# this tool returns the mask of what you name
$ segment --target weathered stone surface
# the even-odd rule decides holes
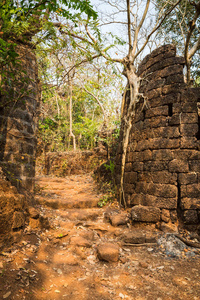
[[[188,162],[187,161],[177,160],[179,159],[175,159],[171,161],[170,160],[169,167],[169,172],[176,173],[181,173],[188,172],[189,170]]]
[[[190,88],[184,83],[183,70],[184,58],[176,57],[173,48],[160,47],[155,57],[153,53],[147,56],[143,61],[139,67],[139,74],[147,79],[147,82],[143,81],[140,90],[148,99],[149,106],[144,109],[142,101],[136,104],[136,117],[133,124],[129,140],[127,161],[124,180],[125,191],[127,202],[136,210],[138,206],[151,207],[162,209],[161,220],[166,223],[177,222],[177,206],[181,210],[189,209],[190,210],[199,210],[200,186],[200,145],[199,136],[200,138],[199,122],[197,102],[199,101],[200,89]],[[131,179],[130,173],[134,171],[134,179]],[[182,210],[178,216],[184,215]],[[127,93],[127,103],[130,97]],[[178,198],[182,199],[180,204]]]
[[[144,222],[151,222],[155,223],[159,221],[160,219],[160,209],[159,209],[155,207],[148,206],[144,206],[138,205],[139,206],[134,206],[131,211],[132,219],[133,221]]]
[[[143,202],[139,203],[142,205],[147,206],[151,206],[156,207],[162,209],[176,209],[177,207],[177,199],[176,197],[172,198],[157,197],[152,195],[145,195],[144,199],[143,197]]]
[[[184,89],[185,87],[185,83],[174,83],[176,84],[172,84],[166,85],[164,88],[163,86],[162,93],[166,95],[168,94],[175,93],[176,93],[178,89],[179,90]]]
[[[125,185],[124,183],[124,190],[126,193],[130,193],[130,194],[134,193],[135,189],[135,185],[134,184],[130,184],[126,183]]]
[[[70,244],[73,245],[77,246],[86,247],[88,248],[92,246],[91,243],[92,242],[90,242],[86,239],[80,236],[73,236],[75,237],[71,237],[70,240]]]
[[[178,221],[177,210],[175,209],[173,210],[171,210],[170,213],[171,222],[174,223],[176,223]]]
[[[184,184],[185,185],[194,183],[198,183],[198,174],[195,172],[191,172],[189,173],[180,173],[178,176],[178,180],[180,184]]]
[[[121,213],[119,214],[114,214],[110,216],[110,220],[112,225],[114,226],[125,225],[127,224],[130,218],[129,214],[125,213]]]
[[[91,241],[93,241],[95,237],[94,232],[95,231],[89,230],[85,230],[81,232],[80,231],[79,236],[80,236],[85,239]]]
[[[168,167],[168,162],[166,161],[149,161],[145,163],[144,166],[144,171],[152,171],[150,172],[162,171],[166,170]]]
[[[199,222],[198,215],[196,210],[186,210],[185,212],[184,210],[183,219],[185,224],[198,224]]]
[[[167,223],[162,222],[160,225],[160,230],[164,231],[162,232],[171,233],[178,233],[178,228],[175,224],[169,223],[165,224]]]
[[[133,162],[132,165],[132,170],[135,171],[143,171],[143,166],[144,166],[143,162]]]
[[[3,108],[0,113],[0,134],[1,138],[0,161],[0,165],[2,165],[7,176],[12,183],[14,185],[19,188],[23,187],[29,190],[33,190],[34,186],[35,167],[36,149],[36,143],[37,119],[36,112],[40,101],[39,97],[40,93],[39,88],[38,73],[36,59],[34,52],[29,47],[17,44],[16,52],[20,53],[20,63],[17,81],[23,81],[25,93],[22,98],[15,99],[14,97],[12,102],[6,95],[14,94],[10,89],[12,85],[16,91],[16,96],[20,91],[21,87],[17,84],[15,79],[11,79],[10,85],[6,87],[6,94],[2,89],[2,94],[0,98],[1,103],[8,104],[3,106]],[[26,93],[27,89],[30,92]],[[1,120],[5,120],[2,123]]]
[[[125,180],[124,178],[125,182],[130,183],[135,183],[137,180],[137,172],[129,172],[125,173]]]
[[[39,218],[39,212],[36,208],[32,207],[29,207],[29,212],[30,218],[37,219]]]
[[[164,184],[160,184],[150,183],[148,185],[147,192],[148,194],[153,195],[160,197],[169,198],[173,198],[177,196],[177,187],[173,185],[167,184],[169,185]]]
[[[97,253],[100,260],[103,260],[109,262],[117,262],[119,258],[119,246],[115,244],[109,243],[104,243],[106,244],[99,245],[97,248]]]
[[[170,211],[165,209],[162,209],[161,216],[161,220],[165,222],[166,223],[168,223],[170,220]]]
[[[168,149],[164,149],[160,150],[153,150],[152,152],[152,156],[153,160],[173,160],[174,158],[174,154],[172,150]]]
[[[196,150],[198,146],[197,144],[197,140],[196,137],[182,137],[181,140],[181,149],[192,149]]]
[[[18,229],[23,227],[25,222],[25,217],[23,213],[18,211],[15,211],[13,216],[13,220],[12,229]]]
[[[189,167],[191,172],[196,172],[194,173],[200,172],[200,160],[191,160],[193,161],[189,161]]]
[[[143,151],[143,160],[146,161],[152,160],[152,151],[148,150],[144,150],[146,151]]]
[[[192,210],[199,209],[200,209],[200,198],[182,198],[181,201],[181,207],[183,210],[187,210],[194,209]]]
[[[132,232],[129,232],[124,235],[123,240],[125,243],[136,244],[142,244],[146,242],[146,237],[145,233],[144,233],[140,231],[136,231]]]
[[[37,219],[30,218],[29,223],[29,227],[32,229],[37,229],[42,228],[39,218]]]
[[[198,116],[197,112],[195,113],[182,113],[181,116],[181,123],[184,124],[197,124],[198,122]]]
[[[198,184],[193,184],[187,185],[187,193],[188,197],[195,198],[200,198],[200,183]]]
[[[167,171],[158,171],[152,172],[145,171],[143,172],[138,174],[138,181],[142,181],[166,184],[176,184],[177,182],[177,174],[175,173],[171,173]]]
[[[146,116],[144,117],[148,118],[158,116],[168,116],[168,107],[166,106],[158,106],[160,107],[151,108],[146,111]]]
[[[144,200],[146,196],[147,195],[145,195],[141,193],[139,194],[140,193],[136,194],[138,193],[132,193],[132,195],[130,197],[130,205],[132,206],[139,205],[143,205]]]
[[[198,124],[181,124],[180,127],[180,131],[182,135],[182,136],[195,137],[198,131]]]

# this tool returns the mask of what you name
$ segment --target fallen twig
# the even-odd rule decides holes
[[[174,234],[174,236],[176,236],[178,238],[188,246],[196,248],[200,248],[200,243],[194,242],[189,241],[186,239],[177,234]]]
[[[136,244],[128,243],[124,243],[123,246],[129,246],[136,247],[151,246],[155,246],[158,244],[156,243],[148,243]]]

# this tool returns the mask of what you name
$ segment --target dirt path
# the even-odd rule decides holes
[[[65,178],[38,178],[37,183],[40,187],[40,191],[37,195],[38,207],[41,223],[49,229],[34,230],[40,220],[33,214],[30,224],[23,235],[21,242],[2,252],[0,256],[0,299],[44,299],[48,300],[65,299],[75,300],[142,299],[156,300],[183,299],[200,299],[199,265],[200,257],[198,249],[188,247],[172,235],[166,235],[156,230],[154,225],[143,227],[128,224],[117,226],[112,226],[108,219],[113,216],[119,216],[118,208],[114,205],[98,208],[97,204],[101,197],[98,193],[92,178],[88,175],[82,176],[72,176]],[[108,262],[100,260],[97,254],[99,246],[109,242],[119,248],[119,258],[116,253],[117,262]],[[136,247],[135,243],[140,243],[144,246]],[[123,219],[127,215],[122,213]],[[48,228],[47,216],[50,227]]]

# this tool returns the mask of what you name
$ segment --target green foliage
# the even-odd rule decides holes
[[[106,195],[105,195],[99,200],[98,205],[98,206],[102,208],[104,206],[109,202],[112,202],[112,198],[110,196]]]
[[[53,25],[53,20],[57,14],[58,15],[71,20],[76,23],[79,19],[81,14],[86,14],[89,19],[91,18],[96,19],[97,15],[93,9],[89,1],[84,0],[80,1],[76,0],[59,0],[61,1],[54,0],[50,1],[46,0],[31,0],[27,1],[19,0],[18,1],[12,0],[2,0],[0,4],[0,58],[1,80],[1,86],[5,85],[5,78],[11,77],[12,78],[17,77],[13,69],[16,68],[16,64],[19,63],[16,49],[16,45],[20,42],[25,43],[29,43],[38,32],[46,31],[45,38],[47,39],[51,36],[55,35],[55,31]],[[51,13],[55,14],[53,19],[51,21]],[[39,35],[38,37],[37,43],[41,41]],[[18,68],[18,72],[20,72],[19,67]],[[42,40],[44,42],[44,36]]]
[[[159,34],[158,38],[162,40],[167,43],[172,43],[176,45],[179,55],[184,56],[184,51],[185,47],[186,37],[189,31],[190,23],[193,19],[195,13],[195,9],[193,5],[191,5],[190,1],[181,1],[175,9],[173,13],[168,16],[163,23],[159,30]],[[199,65],[200,57],[200,50],[198,50],[192,59],[192,63],[191,72],[193,78],[197,86],[198,82],[198,78],[200,75],[200,63]],[[200,19],[197,19],[197,22],[195,28],[191,37],[191,42],[189,48],[191,48],[197,41],[199,37],[199,33]],[[157,13],[159,13],[166,3],[166,0],[155,0]],[[170,2],[169,1],[165,8],[166,11],[170,6]]]
[[[104,165],[107,171],[108,169],[110,171],[113,176],[114,174],[115,166],[114,162],[110,160],[109,163],[109,165],[105,163]]]
[[[100,181],[98,182],[100,189],[104,194],[100,200],[99,199],[98,206],[101,207],[102,207],[109,203],[111,203],[116,199],[115,196],[115,188],[112,183],[104,182]]]

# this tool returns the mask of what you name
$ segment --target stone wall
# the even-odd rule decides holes
[[[154,51],[143,60],[138,69],[138,74],[142,79],[140,91],[146,98],[146,104],[143,99],[137,104],[136,113],[136,117],[133,121],[133,127],[130,135],[125,170],[124,187],[126,200],[129,206],[133,206],[132,213],[133,220],[156,222],[161,220],[167,222],[171,221],[175,222],[178,218],[186,224],[198,224],[200,220],[200,154],[199,150],[200,144],[200,118],[198,115],[198,103],[200,103],[200,89],[196,88],[188,88],[184,81],[183,71],[184,65],[184,59],[181,57],[176,57],[176,48],[172,45],[165,45]],[[116,168],[118,175],[120,171],[121,147],[119,147],[116,161],[117,163]],[[125,108],[129,99],[127,92],[126,103]]]
[[[36,140],[37,118],[36,113],[39,102],[39,87],[37,73],[38,75],[36,58],[33,52],[26,46],[18,46],[17,50],[20,62],[18,66],[17,74],[15,74],[15,78],[9,78],[0,97],[0,165],[10,182],[17,187],[23,187],[32,191],[34,184],[35,168]]]

